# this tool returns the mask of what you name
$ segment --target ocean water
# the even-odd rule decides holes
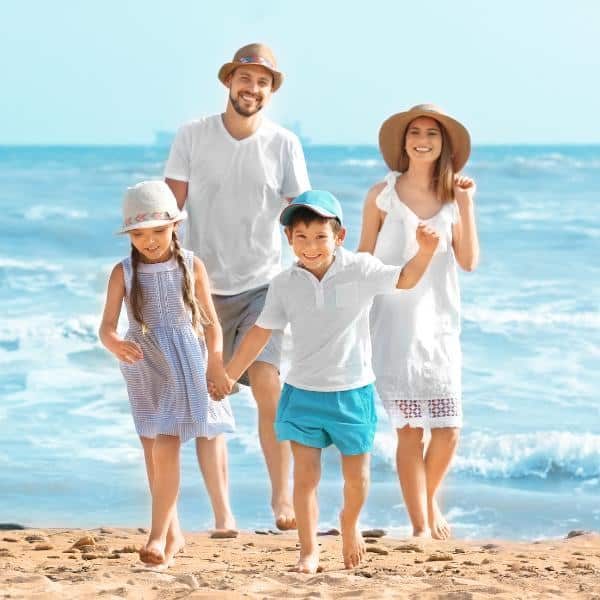
[[[536,538],[561,536],[571,529],[600,529],[600,261],[600,147],[499,147],[476,147],[466,171],[478,181],[477,212],[482,248],[482,261],[476,273],[462,274],[465,425],[460,447],[443,492],[443,503],[458,537]],[[127,240],[112,235],[119,225],[121,195],[127,184],[160,176],[168,148],[156,147],[0,147],[0,309],[0,520],[35,526],[145,525],[150,509],[141,450],[131,420],[125,388],[116,361],[101,347],[96,335],[109,270],[127,253]],[[232,504],[240,526],[249,529],[271,526],[267,477],[259,447],[253,401],[247,390],[232,399],[239,430],[229,437]],[[366,190],[386,173],[375,147],[306,147],[312,186],[330,190],[343,201],[349,228],[346,247],[355,248],[359,238],[362,203]],[[371,492],[362,520],[364,525],[386,527],[399,536],[410,532],[394,468],[395,437],[382,412],[373,459]],[[195,460],[193,443],[184,448],[180,510],[186,530],[211,528],[211,511]],[[338,454],[332,450],[324,452],[324,472],[320,493],[322,526],[334,526],[341,501]]]

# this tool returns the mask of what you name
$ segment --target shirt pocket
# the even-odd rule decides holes
[[[347,308],[355,306],[359,303],[359,288],[358,283],[354,282],[335,285],[335,290],[336,308]]]

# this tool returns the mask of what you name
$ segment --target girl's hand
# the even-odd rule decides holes
[[[468,177],[456,174],[454,178],[454,196],[459,208],[468,203],[472,202],[476,191],[476,184],[474,180]]]
[[[143,360],[143,353],[139,345],[135,341],[121,340],[117,340],[111,344],[110,351],[117,357],[119,361],[129,364],[132,364],[139,360]]]
[[[235,381],[230,378],[221,363],[219,366],[209,366],[207,370],[207,385],[209,393],[214,401],[221,401],[226,395],[230,394],[235,383]]]
[[[419,250],[431,256],[435,251],[439,242],[439,236],[437,232],[423,223],[420,223],[417,228],[416,233],[416,239],[419,246]]]

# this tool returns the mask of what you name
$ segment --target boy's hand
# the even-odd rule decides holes
[[[420,251],[432,255],[435,251],[439,242],[439,235],[434,229],[422,223],[420,223],[417,228],[416,233],[416,238]]]
[[[128,364],[132,364],[139,360],[143,359],[143,353],[140,347],[136,342],[125,340],[115,340],[109,349],[118,359],[120,361]]]
[[[455,199],[460,209],[461,207],[472,202],[476,191],[476,185],[474,180],[468,177],[456,174],[454,178],[454,185],[453,187]]]

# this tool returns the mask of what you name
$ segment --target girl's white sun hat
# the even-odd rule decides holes
[[[164,181],[156,180],[141,182],[127,189],[123,199],[123,226],[116,234],[123,234],[135,229],[155,227],[177,222],[187,218],[186,210],[180,210],[175,197],[168,185]]]

